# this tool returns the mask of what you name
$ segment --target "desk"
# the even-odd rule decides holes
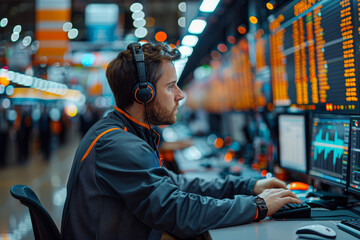
[[[354,236],[338,228],[337,228],[336,224],[341,221],[337,220],[331,221],[277,221],[270,219],[265,219],[265,220],[258,222],[251,223],[233,227],[223,228],[216,229],[208,231],[206,239],[211,240],[238,240],[242,239],[247,240],[293,240],[297,239],[300,240],[305,238],[299,238],[295,233],[298,228],[308,225],[316,224],[320,224],[332,228],[337,234],[336,239],[341,240],[354,240],[359,239]]]

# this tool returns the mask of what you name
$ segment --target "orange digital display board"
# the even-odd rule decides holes
[[[193,108],[203,108],[209,112],[218,113],[232,111],[248,111],[256,109],[256,102],[254,92],[254,78],[253,67],[250,61],[249,54],[249,45],[246,39],[244,38],[239,40],[239,42],[232,46],[231,50],[217,59],[213,59],[210,65],[212,70],[210,76],[200,84],[192,84],[186,91],[189,96],[188,100]]]
[[[357,6],[350,0],[302,0],[293,2],[275,15],[269,18],[270,40],[270,60],[273,96],[274,106],[296,106],[304,110],[312,110],[328,112],[359,113],[359,103],[358,98],[359,90],[355,67],[355,55],[356,47],[354,43],[358,37],[355,33],[356,20],[360,17],[357,13]]]

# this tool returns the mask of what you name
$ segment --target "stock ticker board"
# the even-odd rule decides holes
[[[359,104],[358,70],[355,68],[358,64],[360,36],[359,22],[360,16],[358,9],[360,0],[308,0],[306,1],[295,1],[274,15],[269,17],[270,43],[270,60],[272,84],[273,100],[275,106],[289,106],[294,105],[304,110],[314,110],[322,112],[355,113],[360,113]]]

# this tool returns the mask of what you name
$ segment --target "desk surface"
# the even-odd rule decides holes
[[[341,221],[336,220],[334,221],[277,221],[269,219],[265,219],[265,220],[248,224],[232,227],[215,229],[209,231],[207,235],[207,239],[216,240],[237,240],[241,239],[250,240],[293,240],[297,239],[300,240],[304,238],[300,238],[295,234],[297,229],[306,225],[319,224],[332,228],[337,234],[336,240],[337,239],[341,240],[344,239],[348,240],[359,239],[354,236],[338,228],[337,228],[336,224]]]

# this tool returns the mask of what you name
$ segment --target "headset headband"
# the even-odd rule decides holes
[[[145,64],[144,55],[140,44],[138,43],[133,43],[128,45],[128,51],[129,49],[132,53],[136,64],[138,74],[139,86],[140,88],[144,88],[148,86],[146,79]]]

